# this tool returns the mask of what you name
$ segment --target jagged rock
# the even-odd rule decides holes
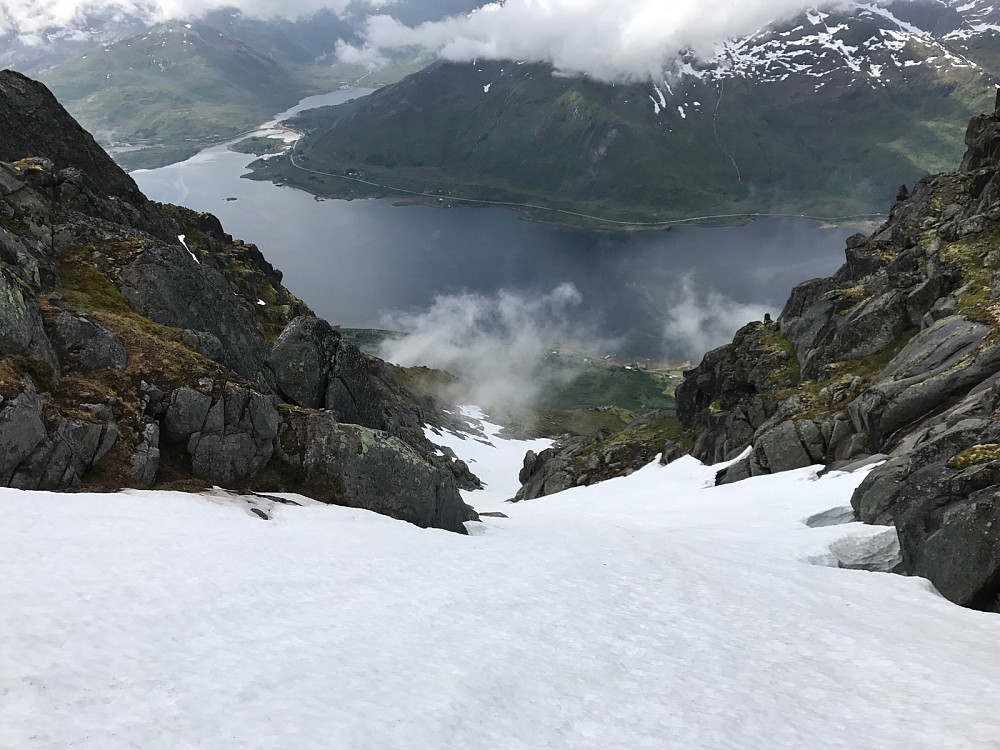
[[[191,329],[185,329],[182,333],[182,343],[186,346],[196,351],[211,360],[218,362],[224,361],[226,356],[225,348],[220,340],[216,335],[206,331],[198,331]]]
[[[24,391],[13,399],[0,403],[0,485],[9,486],[16,468],[47,438],[43,417],[44,401],[42,397],[29,391]]]
[[[808,379],[822,378],[827,366],[836,361],[861,358],[881,351],[896,339],[910,324],[905,301],[896,290],[891,290],[853,305],[852,299],[836,302],[824,298],[806,310],[801,317],[792,322],[784,322],[782,330],[795,347],[800,363],[802,377]]]
[[[151,417],[158,417],[165,413],[168,404],[164,403],[165,394],[160,388],[141,379],[139,386],[139,391],[138,404],[141,411],[144,415]]]
[[[160,455],[159,446],[160,429],[158,423],[152,422],[144,426],[142,434],[142,440],[132,453],[130,460],[131,472],[134,479],[142,486],[150,486],[154,483],[158,468]]]
[[[71,313],[63,311],[58,317],[52,329],[51,340],[58,353],[60,361],[64,368],[71,371],[86,372],[107,367],[123,371],[127,364],[127,355],[124,345],[113,333],[84,315]]]
[[[662,465],[667,465],[682,457],[683,453],[674,440],[668,440],[664,445],[659,463]]]
[[[557,493],[573,487],[586,486],[609,479],[628,475],[642,468],[660,457],[661,464],[680,458],[680,452],[673,440],[664,440],[665,434],[671,434],[674,418],[663,411],[654,411],[637,418],[619,432],[613,434],[607,429],[599,430],[595,436],[562,436],[553,447],[536,454],[532,451],[527,451],[519,477],[522,485],[515,496],[514,501],[529,500]]]
[[[225,389],[224,394],[211,408],[201,432],[191,436],[188,442],[188,451],[192,457],[192,470],[195,475],[217,485],[228,486],[255,475],[267,464],[273,453],[275,439],[278,435],[279,421],[276,397],[259,394],[244,387],[229,384]]]
[[[10,486],[25,489],[56,489],[78,485],[84,473],[97,459],[104,431],[102,425],[69,418],[60,418],[53,433],[34,449],[15,471],[10,481]]]
[[[308,408],[322,408],[326,403],[327,379],[337,354],[340,336],[326,321],[312,316],[303,316],[295,319],[288,325],[274,344],[267,361],[268,365],[274,373],[277,388],[289,403]],[[346,409],[348,399],[344,398],[344,403],[331,404],[330,409],[339,405],[342,413],[361,416],[351,400],[350,409]],[[339,390],[334,398],[342,395]],[[346,418],[342,421],[353,421]]]
[[[995,485],[971,494],[961,502],[946,510],[940,520],[940,528],[925,540],[919,563],[911,561],[908,567],[916,574],[928,577],[945,597],[958,603],[996,612],[1000,611],[1000,491]]]
[[[889,364],[866,391],[847,408],[856,427],[867,432],[878,447],[898,430],[928,414],[954,396],[965,392],[994,373],[1000,366],[1000,344],[982,346],[989,327],[956,316],[939,321],[916,336]]]
[[[0,131],[5,135],[0,141],[0,162],[14,162],[29,157],[47,157],[57,170],[74,169],[76,187],[92,196],[112,196],[116,201],[87,199],[87,210],[96,211],[105,219],[120,220],[124,217],[150,231],[162,230],[163,223],[152,206],[133,181],[96,142],[66,111],[44,85],[11,70],[0,71]]]
[[[380,390],[377,384],[377,374],[369,371],[369,362],[356,346],[342,340],[337,349],[336,357],[325,396],[326,407],[334,412],[340,421],[364,426],[397,434],[402,424],[390,425],[390,421],[404,420],[411,429],[419,429],[420,419],[414,414],[393,414],[396,420],[392,420],[383,407]]]
[[[37,302],[29,290],[4,268],[0,268],[0,319],[4,322],[0,329],[0,355],[19,354],[39,357],[58,370],[59,363],[51,343],[46,334]]]
[[[166,440],[170,443],[179,443],[187,441],[192,434],[200,432],[204,425],[212,404],[212,396],[201,392],[185,385],[175,392],[166,410],[164,423]]]
[[[164,421],[167,443],[182,445],[185,452],[190,455],[194,475],[211,483],[223,486],[231,486],[259,472],[271,458],[279,424],[276,397],[266,396],[239,385],[226,384],[218,398],[187,386],[177,389],[166,410]]]
[[[339,424],[332,413],[295,411],[285,415],[279,446],[279,458],[297,469],[304,483],[300,489],[306,494],[324,502],[370,510],[424,527],[432,527],[465,534],[464,521],[476,520],[476,514],[463,501],[452,478],[425,461],[411,448],[400,440],[386,433],[356,425]]]
[[[591,441],[585,437],[565,437],[556,442],[555,447],[546,449],[537,454],[532,451],[527,451],[519,477],[523,486],[517,491],[514,499],[516,502],[533,499],[557,493],[574,486],[574,477],[570,470],[574,458],[581,454]],[[594,469],[600,459],[595,457]]]

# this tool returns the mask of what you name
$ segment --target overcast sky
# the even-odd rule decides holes
[[[367,48],[342,50],[349,59],[377,59],[379,50],[418,46],[451,60],[470,60],[478,58],[511,59],[549,62],[565,72],[584,73],[606,80],[640,79],[661,74],[666,62],[682,49],[691,47],[703,55],[710,53],[713,41],[752,32],[771,21],[790,17],[817,3],[800,0],[514,0],[487,4],[474,13],[409,27],[384,12],[401,2],[414,5],[437,0],[360,0],[359,4],[371,4],[373,15],[367,22]],[[150,21],[190,17],[221,7],[237,5],[245,14],[260,17],[301,17],[324,7],[342,13],[350,0],[0,0],[0,26],[29,34],[51,27],[73,27],[92,11],[110,11],[137,16]]]
[[[371,50],[421,46],[453,61],[490,58],[550,62],[562,71],[588,74],[604,80],[641,79],[661,75],[666,63],[681,50],[692,47],[700,56],[710,56],[714,42],[756,31],[769,22],[789,18],[818,3],[799,0],[510,0],[486,5],[474,13],[409,28],[385,14],[369,18],[366,39]]]

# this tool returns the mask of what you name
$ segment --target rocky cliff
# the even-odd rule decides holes
[[[423,435],[422,424],[438,420],[433,403],[399,385],[382,362],[362,354],[281,285],[281,278],[254,246],[230,237],[214,216],[150,202],[41,84],[5,70],[0,79],[0,285],[0,485],[43,489],[221,485],[235,489],[295,490],[324,501],[366,508],[416,523],[460,532],[475,513],[462,502],[457,488],[479,486],[465,464],[443,457]]]
[[[857,518],[868,523],[896,525],[907,573],[928,577],[946,597],[963,605],[1000,612],[1000,276],[1000,113],[974,117],[966,134],[967,153],[958,171],[924,178],[910,191],[902,187],[887,222],[870,236],[856,235],[847,241],[846,262],[833,277],[808,281],[795,288],[778,319],[749,324],[738,332],[732,343],[707,354],[677,391],[678,413],[695,457],[710,463],[733,459],[750,447],[750,454],[719,474],[720,483],[820,463],[835,467],[875,456],[886,460],[865,479],[852,501]]]

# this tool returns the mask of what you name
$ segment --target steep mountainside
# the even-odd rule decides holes
[[[446,458],[423,435],[422,424],[447,421],[431,402],[398,384],[382,361],[362,354],[281,285],[281,277],[255,248],[226,234],[215,217],[175,206],[152,204],[40,84],[8,70],[0,73],[0,127],[16,136],[0,141],[0,417],[0,485],[36,489],[219,485],[237,489],[292,489],[328,502],[368,508],[422,525],[464,532],[463,522],[475,514],[462,501],[457,488],[479,486],[464,464]]]
[[[944,169],[961,156],[961,128],[955,126],[986,106],[991,71],[996,67],[994,12],[973,5],[917,1],[890,5],[856,4],[844,12],[810,12],[786,25],[719,45],[711,61],[687,57],[658,83],[613,86],[586,79],[554,76],[548,66],[503,62],[436,65],[359,101],[302,115],[295,124],[307,134],[294,155],[259,165],[259,176],[288,181],[317,193],[344,196],[387,194],[396,188],[428,193],[430,199],[459,197],[527,203],[636,222],[651,222],[703,215],[768,212],[839,216],[880,211],[900,180],[914,181],[928,171]]]
[[[779,319],[749,324],[738,332],[733,343],[709,353],[677,390],[678,411],[692,454],[708,463],[735,458],[749,446],[750,454],[719,474],[721,483],[823,462],[834,467],[875,455],[887,461],[871,473],[852,498],[856,516],[867,523],[896,524],[907,572],[929,578],[946,598],[971,607],[1000,611],[1000,216],[1000,114],[974,117],[965,136],[968,148],[959,171],[924,178],[909,192],[902,188],[887,222],[871,236],[857,235],[848,240],[845,265],[832,277],[812,280],[795,287]]]
[[[170,145],[170,151],[163,156],[183,158],[209,140],[233,137],[315,91],[287,68],[248,45],[206,24],[177,23],[158,26],[138,35],[92,50],[82,57],[44,71],[40,77],[82,124],[105,142],[139,145]]]
[[[339,39],[358,44],[358,31],[375,8],[363,0],[349,5],[341,16],[327,9],[293,20],[278,18],[258,19],[230,7],[208,12],[199,19],[176,20],[151,26],[138,16],[116,21],[96,18],[80,30],[52,29],[36,42],[30,55],[16,33],[0,38],[0,64],[36,75],[51,88],[62,104],[106,145],[131,146],[115,153],[118,162],[130,169],[161,166],[188,157],[207,144],[236,135],[254,127],[308,95],[324,93],[362,80],[364,85],[373,87],[394,81],[426,64],[405,53],[397,56],[398,62],[373,72],[367,65],[338,63],[335,52]],[[471,0],[442,0],[438,2],[395,2],[387,11],[415,23],[472,8]]]

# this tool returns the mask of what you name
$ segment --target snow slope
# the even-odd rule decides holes
[[[652,465],[629,477],[505,508],[508,519],[485,518],[483,535],[466,537],[415,527],[362,511],[317,505],[269,507],[274,520],[262,521],[234,498],[150,492],[92,496],[0,490],[0,748],[171,748],[454,748],[491,750],[522,748],[796,748],[992,748],[1000,746],[1000,617],[958,608],[937,596],[923,580],[833,568],[829,545],[845,537],[867,540],[886,531],[852,524],[809,529],[804,518],[844,504],[862,474],[817,476],[809,469],[712,489],[713,469],[686,458],[668,467]],[[487,445],[455,446],[480,472],[490,463]],[[516,477],[492,476],[494,499],[516,490]],[[510,464],[524,445],[498,443],[495,454]]]

